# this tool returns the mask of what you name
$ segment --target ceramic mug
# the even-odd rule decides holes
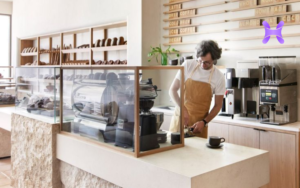
[[[216,147],[220,145],[221,143],[225,142],[225,138],[220,137],[216,136],[210,136],[209,139],[209,143],[211,146],[215,146]]]

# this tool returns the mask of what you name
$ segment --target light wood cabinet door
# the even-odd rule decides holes
[[[210,122],[208,125],[208,136],[217,136],[225,138],[225,141],[229,140],[228,139],[228,129],[229,125],[225,124],[216,123]]]
[[[281,133],[269,131],[264,132],[260,130],[260,149],[269,151],[270,169],[270,183],[262,188],[296,188],[296,136],[291,134]]]
[[[230,125],[229,128],[229,138],[228,142],[231,143],[244,146],[255,148],[259,148],[259,131],[252,128],[248,128],[244,127]]]

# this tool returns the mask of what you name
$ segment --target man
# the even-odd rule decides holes
[[[222,53],[222,49],[218,47],[217,43],[211,40],[203,41],[196,46],[196,60],[191,60],[183,62],[185,79],[184,82],[184,105],[182,108],[184,117],[184,126],[189,127],[193,134],[200,137],[207,138],[207,130],[208,132],[207,124],[217,115],[221,108],[225,91],[225,79],[223,73],[214,66],[219,58],[220,59]],[[179,70],[172,84],[169,92],[171,99],[175,102],[176,106],[175,113],[172,119],[170,127],[171,132],[180,132],[180,112],[179,108],[180,104],[180,98],[177,92],[180,87],[180,81],[181,75]],[[214,106],[210,112],[209,111],[213,94],[215,94],[215,102]]]

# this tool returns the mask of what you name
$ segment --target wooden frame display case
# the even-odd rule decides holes
[[[107,66],[103,67],[61,67],[61,94],[60,101],[61,109],[60,113],[61,129],[61,133],[124,153],[137,157],[148,155],[185,146],[184,141],[183,126],[180,126],[180,132],[173,134],[177,137],[171,140],[171,134],[168,127],[162,130],[161,126],[163,122],[164,114],[161,112],[152,111],[152,107],[164,104],[162,101],[169,101],[168,92],[171,82],[166,83],[164,78],[167,75],[174,77],[179,70],[181,74],[181,88],[180,96],[183,96],[183,84],[184,76],[183,67],[178,66],[174,67],[169,66],[163,67],[159,66],[147,67]],[[180,116],[182,116],[182,112],[179,108]],[[183,104],[183,100],[181,100],[181,107]],[[182,120],[179,124],[183,125]],[[161,78],[156,75],[161,75]]]
[[[95,65],[95,66],[102,65],[127,65],[127,51],[122,59],[118,57],[113,58],[109,58],[109,52],[118,52],[127,50],[127,22],[125,21],[106,24],[66,31],[63,31],[59,33],[50,33],[50,34],[20,39],[20,59],[19,66],[88,66]],[[96,56],[94,58],[94,53],[103,53],[103,57],[99,61]],[[96,35],[100,30],[103,34],[100,39]],[[112,33],[116,35],[114,37]],[[119,29],[124,28],[126,29]]]
[[[60,109],[59,97],[60,91],[60,68],[50,67],[17,67],[16,70],[16,109],[19,113],[23,113],[36,119],[42,119],[50,123],[57,123],[58,118]]]

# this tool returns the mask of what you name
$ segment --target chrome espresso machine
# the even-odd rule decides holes
[[[262,114],[262,118],[261,123],[265,124],[280,125],[295,122],[297,121],[297,70],[287,68],[287,64],[280,61],[283,58],[296,58],[294,57],[289,57],[277,56],[275,57],[260,57],[260,67],[262,78],[260,82],[260,109]]]

